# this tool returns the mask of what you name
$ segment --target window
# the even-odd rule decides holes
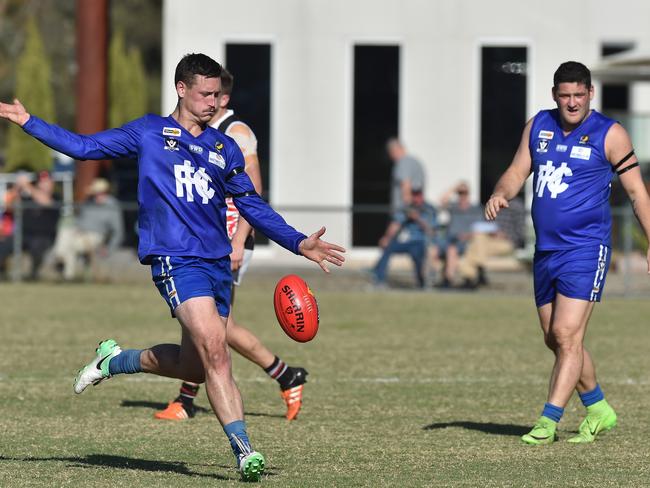
[[[234,75],[234,85],[229,107],[234,110],[237,116],[251,127],[258,139],[258,154],[263,182],[265,200],[269,200],[270,178],[270,150],[271,132],[270,125],[271,113],[271,44],[226,44],[226,67]]]
[[[271,183],[270,179],[271,107],[271,44],[242,44],[228,43],[226,47],[226,67],[234,78],[233,90],[229,106],[241,120],[250,125],[258,140],[258,155],[263,185],[262,197],[269,202]],[[268,244],[268,238],[258,231],[255,235],[255,243]]]
[[[498,179],[509,165],[520,141],[522,131],[526,122],[527,47],[518,47],[507,46],[503,47],[482,47],[481,102],[481,177],[480,189],[481,201],[485,202],[491,194]]]
[[[355,207],[353,214],[353,228],[352,237],[354,246],[375,246],[383,233],[388,221],[388,208],[390,197],[390,186],[392,163],[388,158],[385,149],[386,141],[391,137],[398,136],[399,82],[399,46],[357,45],[354,49],[353,156],[353,203]],[[385,212],[380,206],[386,206]]]
[[[602,104],[602,111],[605,113],[627,112],[630,105],[630,89],[628,84],[603,83],[601,88]],[[634,44],[621,43],[623,44],[606,44],[602,46],[602,56],[605,57],[627,51],[633,48]]]

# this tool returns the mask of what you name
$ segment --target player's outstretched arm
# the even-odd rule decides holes
[[[306,239],[300,242],[299,247],[300,253],[305,257],[317,263],[325,272],[330,273],[327,264],[328,262],[337,266],[342,266],[345,259],[339,252],[343,253],[346,250],[342,247],[325,241],[319,238],[326,232],[325,227],[321,227],[318,231],[312,234]]]
[[[8,120],[22,127],[29,119],[30,115],[23,106],[18,99],[14,99],[13,103],[9,104],[0,102],[0,117]]]
[[[509,206],[508,202],[518,194],[526,180],[530,174],[532,163],[529,147],[530,128],[532,124],[532,118],[526,125],[522,133],[520,144],[510,165],[506,171],[499,179],[491,196],[485,206],[485,218],[488,220],[494,220],[497,216],[500,210]]]

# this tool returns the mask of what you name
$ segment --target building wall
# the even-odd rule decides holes
[[[180,57],[189,52],[201,52],[222,60],[226,42],[268,42],[272,44],[272,134],[271,138],[272,204],[278,208],[306,204],[339,209],[352,205],[352,47],[359,43],[388,43],[401,45],[400,104],[400,135],[411,152],[425,162],[428,174],[427,198],[435,201],[443,190],[461,178],[469,181],[475,192],[479,182],[480,134],[480,55],[482,45],[522,45],[528,47],[528,116],[551,104],[552,74],[559,63],[573,58],[594,66],[599,60],[603,42],[633,42],[639,45],[650,45],[650,3],[637,0],[595,0],[572,5],[560,0],[527,3],[520,0],[404,0],[400,2],[381,0],[183,0],[166,0],[164,5],[163,94],[163,113],[171,112],[177,99],[173,87],[173,70]],[[284,212],[289,221],[305,231],[327,224],[329,239],[350,245],[350,217],[343,211]],[[632,99],[637,108],[650,110],[648,92],[642,91]],[[593,105],[598,109],[598,94]],[[378,65],[377,76],[383,75]]]

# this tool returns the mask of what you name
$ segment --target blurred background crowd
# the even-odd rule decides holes
[[[371,289],[392,287],[394,270],[407,270],[412,288],[473,290],[489,284],[490,271],[526,271],[532,258],[534,237],[526,210],[529,201],[525,191],[495,223],[485,223],[482,208],[498,175],[508,165],[526,119],[550,105],[551,67],[574,56],[593,69],[597,86],[596,108],[622,121],[632,135],[647,182],[650,157],[646,133],[650,128],[650,35],[641,20],[650,14],[650,7],[626,0],[619,10],[601,0],[597,4],[612,15],[583,18],[559,48],[551,26],[537,23],[546,9],[561,8],[559,0],[534,7],[537,16],[510,0],[472,9],[470,1],[407,2],[401,11],[383,1],[387,9],[371,9],[371,1],[332,2],[327,9],[316,1],[277,3],[249,0],[234,5],[224,2],[38,0],[0,0],[0,100],[18,98],[36,115],[78,132],[90,132],[120,125],[147,112],[170,113],[175,102],[170,67],[186,52],[204,52],[225,63],[238,84],[231,104],[256,131],[266,198],[300,228],[308,226],[317,212],[327,224],[333,240],[350,248],[350,268],[364,271]],[[116,280],[120,270],[136,264],[137,167],[133,161],[81,163],[51,151],[9,124],[0,124],[0,280]],[[631,274],[643,269],[645,240],[615,179],[613,185],[615,271]],[[257,261],[277,262],[274,248],[260,234]],[[197,32],[199,10],[215,24]],[[245,20],[253,6],[269,12],[258,20]],[[507,10],[520,22],[508,22],[497,12]],[[98,93],[79,93],[80,79]],[[337,25],[327,20],[345,11]]]

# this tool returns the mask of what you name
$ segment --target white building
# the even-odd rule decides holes
[[[367,154],[382,155],[382,143],[392,124],[411,152],[425,163],[428,176],[427,197],[434,201],[448,187],[460,179],[469,181],[477,200],[509,162],[525,120],[551,104],[552,73],[563,60],[578,60],[593,68],[601,63],[605,54],[627,49],[641,50],[650,45],[650,2],[639,0],[595,0],[579,3],[551,0],[540,2],[516,0],[269,0],[166,0],[164,6],[163,113],[171,113],[176,101],[172,78],[176,63],[187,52],[203,52],[226,64],[235,75],[235,90],[249,90],[254,81],[242,76],[246,63],[262,70],[268,97],[260,100],[259,107],[269,120],[268,142],[269,200],[297,227],[307,232],[326,224],[329,240],[342,243],[361,256],[375,237],[378,214],[359,214],[353,219],[350,207],[363,203],[387,202],[390,165],[379,156],[374,167]],[[611,108],[650,113],[650,90],[647,84],[638,83],[611,92]],[[235,58],[239,48],[251,45],[263,48],[245,60]],[[595,108],[607,108],[597,79]],[[648,144],[631,128],[639,153],[643,144],[649,161]],[[266,256],[287,256],[271,246]],[[385,185],[372,184],[373,175]]]

